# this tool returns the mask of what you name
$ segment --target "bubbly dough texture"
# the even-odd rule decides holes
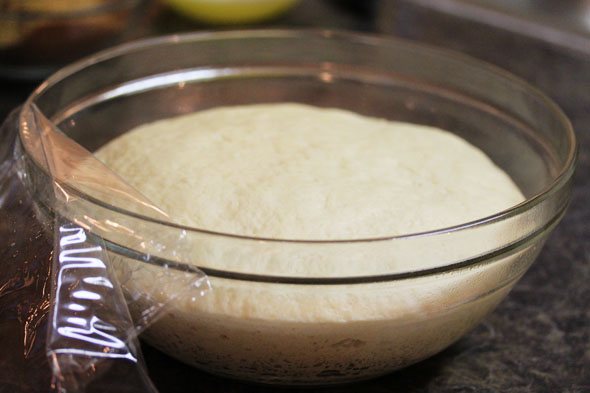
[[[97,152],[98,157],[180,224],[220,232],[261,237],[297,239],[357,239],[414,233],[457,225],[497,213],[522,201],[523,196],[509,177],[482,152],[455,135],[435,128],[366,117],[340,109],[325,109],[297,104],[265,104],[217,108],[143,125],[110,142]]]
[[[424,231],[459,224],[496,213],[522,201],[523,197],[513,182],[480,151],[451,133],[432,128],[365,117],[350,112],[292,104],[276,104],[218,108],[144,125],[107,144],[96,155],[180,224],[221,232],[276,238],[307,239],[342,239],[379,237]],[[209,277],[212,289],[195,301],[194,292],[160,267],[112,254],[114,265],[130,298],[144,299],[137,294],[150,294],[148,304],[131,304],[132,315],[138,315],[155,304],[172,302],[175,307],[146,331],[144,337],[155,346],[184,361],[214,373],[267,383],[306,384],[338,383],[379,375],[432,355],[459,338],[495,306],[511,287],[507,274],[519,275],[518,261],[529,261],[534,255],[522,252],[494,262],[412,279],[337,285],[296,285]],[[433,236],[425,248],[415,248],[412,242],[396,241],[313,243],[255,241],[204,235],[191,237],[191,261],[200,266],[236,272],[297,277],[328,277],[365,276],[411,271],[463,260],[478,255],[480,249],[495,249],[497,241],[514,235],[504,227],[483,227],[475,241],[451,242],[443,236]]]

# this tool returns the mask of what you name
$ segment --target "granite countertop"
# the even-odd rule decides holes
[[[535,85],[554,99],[571,119],[579,139],[580,153],[571,206],[562,222],[551,236],[536,262],[494,313],[487,317],[480,326],[442,353],[411,367],[381,378],[357,384],[320,390],[324,392],[428,392],[432,393],[487,392],[590,392],[590,88],[590,54],[534,38],[509,32],[401,1],[396,5],[388,1],[372,2],[359,6],[359,2],[306,0],[302,2],[292,13],[271,25],[293,27],[322,26],[391,34],[457,50],[487,61],[506,69]],[[0,218],[0,247],[0,253],[6,266],[0,274],[0,344],[4,349],[3,367],[0,371],[0,393],[34,392],[49,384],[49,373],[41,341],[22,336],[22,323],[34,324],[44,333],[43,302],[24,301],[17,309],[2,305],[10,297],[34,297],[46,292],[46,282],[41,275],[29,277],[23,267],[37,264],[37,272],[47,271],[51,254],[49,242],[39,244],[40,227],[26,224],[29,212],[16,201]],[[199,392],[295,392],[299,389],[282,389],[245,384],[205,374],[184,365],[149,347],[144,347],[143,351],[153,381],[161,393]],[[1,80],[0,115],[4,119],[10,110],[20,104],[39,82]],[[192,25],[165,12],[150,15],[151,33],[195,29]],[[9,278],[19,275],[38,282],[25,290],[17,291],[18,284]],[[28,232],[28,236],[13,240],[10,235],[17,227]]]

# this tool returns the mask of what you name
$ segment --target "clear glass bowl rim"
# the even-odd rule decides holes
[[[89,196],[73,188],[67,187],[70,191],[92,203],[119,213],[167,227],[216,236],[257,241],[311,244],[320,243],[348,243],[385,241],[454,232],[482,225],[489,225],[530,210],[567,184],[575,169],[578,153],[578,145],[573,128],[569,120],[559,107],[543,93],[528,83],[506,71],[488,63],[452,51],[388,36],[335,30],[313,29],[255,29],[251,30],[233,30],[176,34],[145,39],[119,45],[92,55],[63,68],[51,76],[34,90],[25,103],[25,107],[35,103],[35,99],[45,91],[69,76],[97,63],[122,55],[152,47],[199,41],[253,38],[281,38],[304,39],[311,37],[322,38],[395,48],[402,47],[418,52],[422,52],[476,66],[518,85],[544,103],[560,120],[569,149],[566,161],[550,184],[540,191],[519,204],[490,216],[455,226],[417,233],[369,238],[326,240],[292,239],[260,237],[226,233],[185,226],[145,216],[113,206]]]

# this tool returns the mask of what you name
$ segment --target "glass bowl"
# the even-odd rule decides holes
[[[479,148],[511,176],[527,200],[507,210],[479,220],[429,232],[379,238],[326,241],[256,238],[185,227],[117,207],[79,191],[77,196],[96,212],[164,245],[154,251],[148,264],[145,253],[97,227],[94,234],[104,240],[130,297],[157,286],[164,301],[177,283],[159,274],[166,268],[195,266],[208,275],[212,289],[197,302],[191,294],[172,301],[175,307],[142,334],[146,342],[179,359],[214,374],[263,383],[294,385],[319,385],[349,382],[385,374],[432,356],[460,338],[496,307],[532,263],[568,206],[577,149],[574,133],[564,114],[540,92],[502,70],[463,56],[394,39],[329,31],[250,30],[178,35],[132,43],[109,50],[65,68],[48,79],[29,98],[59,129],[91,151],[140,124],[216,106],[276,102],[298,102],[323,107],[337,107],[376,117],[435,126],[457,134]],[[31,188],[40,201],[51,207],[53,189],[34,140],[21,129],[21,139],[27,158]],[[300,265],[336,264],[341,267],[336,274],[316,269],[314,274],[305,274]],[[178,238],[189,251],[178,261]]]

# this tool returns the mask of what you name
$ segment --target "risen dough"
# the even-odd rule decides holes
[[[261,237],[299,239],[352,239],[398,235],[437,229],[464,223],[499,212],[522,201],[522,195],[511,179],[482,152],[453,134],[435,128],[366,117],[338,109],[324,109],[296,104],[270,104],[235,107],[222,107],[143,125],[109,143],[97,152],[98,157],[172,217],[177,223],[220,232]]]
[[[291,104],[275,104],[214,109],[141,126],[108,144],[96,154],[179,223],[220,232],[276,238],[307,239],[345,239],[390,236],[456,225],[493,214],[520,202],[523,197],[511,180],[480,151],[449,133],[432,128],[363,117],[349,112]],[[209,277],[212,289],[199,299],[183,281],[161,267],[113,255],[113,261],[131,298],[147,293],[154,297],[146,304],[130,304],[134,316],[160,302],[172,302],[175,307],[148,330],[144,337],[157,347],[185,361],[215,373],[262,382],[297,384],[339,383],[381,374],[405,366],[440,351],[472,327],[498,303],[537,252],[534,246],[486,263],[415,278],[336,285],[302,285]],[[235,272],[294,277],[335,277],[380,275],[418,270],[470,259],[515,237],[508,227],[484,226],[449,240],[444,234],[423,239],[429,247],[416,247],[415,238],[363,242],[323,243],[256,241],[198,233],[185,238],[191,251],[187,260],[200,266]]]

